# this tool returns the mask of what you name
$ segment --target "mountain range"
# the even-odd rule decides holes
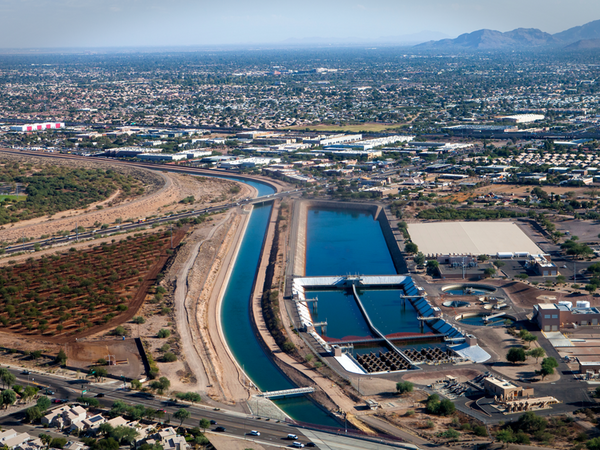
[[[485,29],[463,34],[454,39],[445,39],[426,42],[415,46],[415,48],[426,49],[442,49],[455,50],[460,49],[491,50],[514,49],[549,48],[586,49],[593,49],[600,48],[600,19],[581,26],[574,27],[555,34],[550,34],[534,28],[520,28],[507,32]]]

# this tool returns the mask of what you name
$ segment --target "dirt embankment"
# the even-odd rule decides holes
[[[103,224],[112,224],[119,220],[126,221],[130,219],[134,220],[154,215],[161,215],[193,208],[199,208],[227,203],[243,197],[247,197],[254,191],[250,186],[233,181],[209,177],[204,177],[155,171],[97,160],[52,160],[52,163],[45,159],[5,154],[0,152],[0,158],[35,164],[56,164],[76,168],[99,168],[115,170],[143,181],[145,186],[145,194],[136,198],[121,198],[117,195],[113,198],[89,206],[85,209],[64,211],[51,217],[46,216],[1,227],[3,241],[13,242],[23,238],[39,238],[44,235],[53,235],[61,231],[71,230],[78,226],[86,228],[96,228]],[[191,201],[184,203],[179,203],[186,198]]]

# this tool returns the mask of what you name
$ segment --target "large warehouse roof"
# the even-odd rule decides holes
[[[543,252],[515,223],[509,222],[436,222],[434,223],[424,223],[408,224],[408,230],[412,241],[418,245],[419,251],[427,255],[440,254],[444,255],[451,254],[496,255],[497,253],[510,252],[514,253],[525,252],[532,254],[543,254]]]

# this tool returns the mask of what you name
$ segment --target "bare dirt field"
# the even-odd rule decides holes
[[[112,339],[90,342],[79,342],[71,343],[67,348],[68,366],[73,367],[81,368],[82,372],[86,372],[101,359],[108,361],[109,359],[118,361],[116,365],[110,365],[106,366],[108,373],[117,376],[123,376],[134,379],[140,379],[144,377],[144,367],[136,344],[133,339],[112,338]]]
[[[590,187],[537,186],[501,184],[495,184],[493,185],[483,186],[472,191],[476,196],[491,193],[502,195],[509,195],[513,194],[517,197],[522,197],[527,196],[534,187],[538,187],[548,194],[553,193],[557,195],[563,195],[569,192],[574,192],[576,196],[580,196],[589,197],[592,191]]]
[[[447,376],[451,376],[457,378],[458,381],[462,383],[473,379],[482,373],[479,370],[465,368],[463,369],[451,369],[440,371],[430,372],[418,371],[415,373],[409,373],[403,377],[403,380],[412,382],[413,383],[421,385],[425,385],[432,384],[437,381],[442,380]]]

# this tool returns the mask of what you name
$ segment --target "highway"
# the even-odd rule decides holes
[[[221,410],[212,407],[177,401],[167,398],[124,388],[120,380],[101,383],[92,382],[88,379],[72,379],[35,372],[25,375],[20,368],[9,367],[8,370],[17,377],[17,383],[25,386],[29,384],[34,385],[42,389],[48,388],[55,394],[47,396],[53,399],[67,399],[72,401],[81,396],[83,389],[87,391],[84,396],[97,398],[102,406],[110,407],[114,401],[120,400],[130,405],[140,405],[158,410],[164,410],[167,417],[171,416],[170,425],[178,426],[179,422],[171,417],[178,409],[186,408],[192,416],[183,423],[188,427],[197,427],[201,418],[216,421],[207,431],[214,431],[216,427],[221,426],[226,430],[223,434],[241,439],[247,439],[260,444],[275,446],[291,447],[293,440],[286,439],[288,434],[298,435],[297,441],[306,444],[314,440],[320,449],[377,449],[395,447],[402,448],[403,444],[378,438],[376,442],[343,436],[344,430],[340,427],[340,435],[299,428],[289,423],[261,418],[240,412]],[[14,425],[15,418],[7,416],[0,419],[0,425]],[[260,437],[248,435],[251,430],[260,431]],[[102,393],[102,397],[95,397]]]
[[[246,199],[242,201],[208,208],[180,213],[171,214],[167,216],[149,219],[139,223],[127,223],[110,227],[103,229],[98,229],[71,234],[63,237],[54,237],[46,239],[31,241],[25,243],[12,245],[5,248],[5,253],[8,254],[35,250],[36,245],[43,247],[67,243],[73,243],[93,238],[110,236],[116,233],[120,233],[137,229],[146,228],[155,224],[159,225],[170,222],[175,222],[183,218],[189,218],[212,214],[224,211],[230,208],[239,207],[244,205],[262,203],[289,196],[301,191],[301,189],[282,192],[252,199]]]
[[[216,425],[211,425],[212,431],[218,426],[225,427],[226,433],[234,436],[251,438],[246,434],[251,430],[258,430],[262,434],[259,438],[252,436],[253,440],[259,440],[271,444],[285,445],[289,441],[285,439],[289,433],[297,434],[300,442],[306,443],[310,442],[298,432],[296,428],[287,423],[255,418],[247,414],[229,411],[217,410],[213,408],[176,401],[163,397],[122,388],[122,383],[118,381],[113,381],[106,383],[94,383],[86,379],[67,379],[31,372],[29,376],[21,373],[20,369],[9,369],[17,378],[17,383],[25,386],[29,383],[40,388],[50,388],[54,395],[47,395],[51,398],[74,400],[82,395],[82,390],[87,390],[84,396],[95,397],[99,394],[104,394],[102,398],[97,398],[103,406],[110,407],[114,401],[121,400],[128,404],[142,405],[148,408],[165,411],[167,415],[172,417],[177,410],[185,407],[191,414],[190,418],[183,423],[187,426],[192,427],[198,426],[199,421],[203,418],[216,421]],[[174,426],[180,425],[177,420],[171,419],[170,423]]]

